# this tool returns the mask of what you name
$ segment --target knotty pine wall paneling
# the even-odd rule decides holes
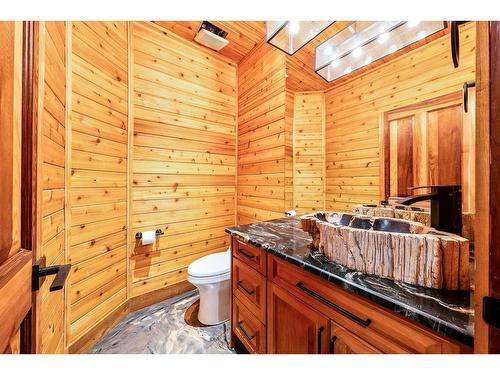
[[[47,266],[65,264],[65,155],[66,141],[65,137],[66,115],[66,22],[48,22],[40,21],[35,24],[36,50],[37,61],[35,63],[38,85],[35,96],[37,112],[36,120],[40,130],[37,134],[37,163],[38,175],[36,208],[40,222],[37,226],[36,259],[45,256]],[[37,335],[36,350],[40,353],[65,353],[65,290],[50,292],[49,288],[55,276],[48,276],[37,293],[36,304]]]
[[[298,214],[302,214],[314,211],[323,210],[325,203],[324,180],[325,167],[324,156],[325,101],[324,93],[322,92],[309,92],[295,93],[293,128],[293,139],[294,175],[293,184],[294,208]]]
[[[470,22],[460,27],[460,67],[454,70],[451,60],[450,51],[450,35],[446,35],[378,67],[326,91],[326,209],[351,211],[352,204],[365,203],[378,203],[380,199],[379,190],[380,185],[379,166],[379,122],[381,113],[411,104],[461,90],[464,82],[475,78],[475,22]]]
[[[89,22],[72,22],[71,87],[71,138],[70,151],[71,175],[69,181],[68,223],[69,227],[69,260],[72,265],[69,281],[68,304],[68,344],[73,343],[122,304],[127,299],[127,250],[127,179],[128,67],[127,22]]]
[[[286,186],[286,155],[287,141],[285,135],[291,121],[286,122],[286,61],[284,53],[266,43],[263,43],[238,64],[238,182],[237,215],[239,224],[244,224],[260,220],[267,220],[283,217],[284,211],[291,208],[286,206],[285,192]],[[291,152],[291,136],[287,146]],[[290,195],[288,199],[291,204]]]
[[[187,268],[190,263],[205,255],[226,250],[229,245],[229,236],[224,232],[225,228],[235,224],[235,202],[237,89],[236,65],[228,59],[204,49],[153,23],[145,22],[133,22],[133,54],[134,122],[131,205],[131,239],[133,246],[130,262],[131,272],[131,293],[132,297],[183,282],[187,279]],[[157,237],[156,244],[143,246],[133,238],[136,232],[163,229],[164,235]]]

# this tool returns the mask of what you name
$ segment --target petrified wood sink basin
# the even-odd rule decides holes
[[[373,217],[340,212],[319,212],[301,217],[301,226],[313,237],[313,246],[323,251],[329,259],[356,271],[430,288],[454,290],[470,290],[469,267],[469,240],[450,233],[441,232],[417,222],[407,220],[382,217]]]

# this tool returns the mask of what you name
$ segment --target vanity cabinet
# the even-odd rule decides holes
[[[371,353],[470,353],[471,349],[393,312],[367,299],[346,290],[286,260],[244,243],[233,237],[232,242],[231,306],[232,312],[231,346],[242,343],[250,353],[271,353],[275,354],[300,353],[366,354]]]

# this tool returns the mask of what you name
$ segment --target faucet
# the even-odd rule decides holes
[[[435,185],[433,186],[421,186],[409,188],[412,190],[424,188],[431,188],[431,193],[427,194],[412,196],[399,200],[398,203],[408,206],[420,201],[431,200],[431,226],[438,230],[461,235],[462,229],[462,197],[460,185]]]

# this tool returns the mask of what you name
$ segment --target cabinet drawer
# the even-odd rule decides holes
[[[233,298],[233,303],[232,330],[249,351],[250,353],[265,354],[266,352],[266,328],[237,298]]]
[[[311,273],[274,256],[270,256],[268,268],[269,280],[288,289],[292,293],[329,317],[341,326],[351,332],[382,352],[387,353],[456,353],[461,351],[460,345],[389,311],[361,297],[346,291]]]
[[[261,274],[251,267],[237,258],[233,256],[232,283],[232,289],[233,293],[261,322],[265,324],[266,318],[266,279]]]
[[[266,275],[267,270],[266,267],[266,252],[263,250],[258,248],[239,241],[233,237],[232,244],[232,251],[233,255],[259,272],[263,275]]]

